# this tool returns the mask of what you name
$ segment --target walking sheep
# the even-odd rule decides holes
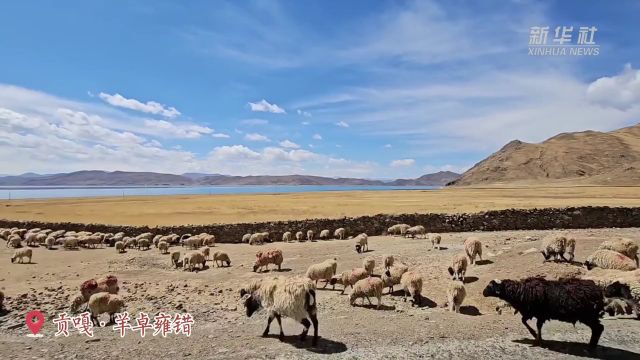
[[[248,317],[261,308],[267,309],[269,315],[266,328],[261,336],[265,337],[269,335],[270,325],[274,318],[277,320],[280,328],[279,340],[285,340],[280,317],[285,316],[293,319],[303,325],[304,329],[300,335],[300,341],[304,341],[311,325],[314,327],[313,346],[317,346],[318,334],[316,288],[313,282],[306,278],[295,277],[287,279],[275,278],[256,281],[244,288],[240,292]]]
[[[466,296],[466,290],[464,286],[463,282],[457,281],[452,281],[447,289],[447,302],[450,312],[460,313],[460,307]]]
[[[330,231],[326,229],[325,229],[320,232],[319,237],[320,239],[325,240],[329,239],[330,235]]]
[[[351,270],[342,272],[340,275],[335,275],[331,278],[330,283],[335,290],[335,283],[343,284],[343,289],[341,293],[343,295],[348,286],[353,287],[356,282],[362,279],[369,277],[368,272],[363,268],[355,268]]]
[[[31,263],[32,257],[32,249],[26,248],[24,249],[19,249],[15,250],[11,258],[11,262],[14,263],[17,259],[19,263],[23,263],[23,258],[27,258],[28,259],[28,263]]]
[[[355,247],[357,252],[360,253],[364,252],[369,251],[368,244],[368,237],[366,233],[362,233],[357,236],[356,235],[355,242],[356,242]]]
[[[370,297],[376,297],[378,301],[376,308],[378,310],[381,306],[381,300],[384,284],[383,286],[383,282],[380,278],[372,277],[368,277],[358,281],[353,285],[353,289],[349,295],[349,300],[351,305],[354,306],[357,299],[362,297],[362,302],[363,306],[365,297],[371,306],[372,304]]]
[[[337,239],[343,240],[346,234],[346,230],[343,228],[339,228],[334,231],[334,237]]]
[[[451,275],[453,280],[459,280],[464,283],[465,274],[468,264],[468,260],[466,254],[460,253],[453,256],[451,266],[447,268],[450,275]]]
[[[363,268],[365,268],[370,276],[372,275],[375,268],[375,259],[372,257],[366,257],[363,261]]]
[[[115,314],[121,312],[124,307],[124,301],[117,295],[111,294],[107,292],[101,292],[92,295],[88,302],[88,307],[91,314],[91,319],[94,326],[100,326],[100,322],[98,320],[98,315],[105,313],[109,313],[109,323],[115,323],[114,318]]]
[[[256,260],[253,267],[253,271],[255,272],[259,271],[264,266],[268,272],[268,264],[274,264],[278,266],[278,271],[281,271],[281,265],[283,261],[283,255],[281,250],[277,249],[269,249],[265,251],[258,251],[256,254]]]
[[[422,276],[418,272],[414,271],[408,271],[401,275],[400,283],[404,290],[404,294],[403,301],[406,301],[408,294],[412,297],[413,301],[413,305],[421,305],[421,297],[423,282]]]
[[[566,251],[567,239],[565,236],[557,235],[552,235],[544,238],[542,244],[540,251],[544,257],[544,261],[552,260],[556,261],[561,259],[568,262],[564,255]]]
[[[408,229],[412,226],[405,224],[397,224],[392,226],[387,229],[387,233],[391,235],[400,235],[404,236],[407,229]]]
[[[332,278],[336,274],[337,268],[337,259],[333,258],[335,259],[325,260],[324,262],[316,264],[312,264],[307,270],[306,275],[309,279],[315,281],[315,285],[317,286],[318,280],[325,280],[324,289],[329,284]]]
[[[477,237],[470,237],[465,240],[464,245],[465,251],[471,265],[475,265],[475,256],[479,256],[480,260],[482,260],[482,245],[480,241]]]
[[[288,231],[284,233],[283,232],[282,241],[285,242],[291,242],[292,240],[292,233]]]
[[[638,255],[638,251],[639,247],[633,240],[622,238],[618,239],[605,241],[600,245],[598,249],[606,250],[610,250],[618,252],[628,257],[636,262],[637,267],[639,263]]]
[[[612,250],[597,250],[588,257],[584,263],[585,267],[589,270],[595,267],[599,267],[605,269],[612,269],[629,271],[638,269],[635,261],[620,253]]]
[[[224,263],[228,264],[225,266],[230,267],[231,263],[230,259],[227,253],[219,251],[213,253],[213,261],[215,262],[216,266],[217,267],[224,266]],[[218,262],[220,262],[220,266],[219,264]]]
[[[441,235],[437,233],[429,233],[428,236],[427,236],[430,241],[432,245],[432,249],[437,247],[438,251],[439,250],[441,249],[440,245],[441,241]]]
[[[522,315],[522,322],[535,339],[538,345],[542,345],[541,331],[545,321],[552,320],[557,320],[574,324],[580,322],[591,328],[592,333],[589,346],[595,348],[605,327],[600,322],[600,315],[604,307],[604,300],[602,291],[593,281],[576,279],[547,280],[543,278],[529,278],[522,280],[492,280],[483,291],[483,297],[496,297],[507,302]],[[526,322],[535,317],[536,319],[537,332]]]
[[[394,285],[400,284],[401,278],[404,273],[408,271],[408,267],[405,265],[400,263],[396,263],[384,272],[382,276],[383,283],[389,288],[388,294],[392,294]]]

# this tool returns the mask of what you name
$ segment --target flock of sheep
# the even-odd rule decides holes
[[[496,297],[505,301],[522,315],[522,321],[538,343],[542,341],[541,335],[542,325],[548,320],[584,323],[592,329],[591,346],[596,346],[604,328],[600,323],[600,317],[606,312],[613,315],[630,312],[640,318],[640,275],[637,243],[627,239],[606,240],[582,263],[587,269],[602,268],[606,272],[577,279],[546,280],[542,278],[530,278],[522,280],[492,280],[483,291],[484,297]],[[337,273],[338,263],[336,258],[310,265],[304,276],[263,278],[253,281],[242,288],[240,292],[248,317],[262,307],[269,312],[267,326],[262,335],[267,335],[273,318],[278,321],[282,338],[281,316],[290,317],[303,325],[304,329],[299,338],[304,341],[311,326],[314,327],[313,345],[317,343],[318,333],[316,290],[319,281],[325,282],[323,287],[341,285],[343,294],[350,286],[349,303],[354,306],[359,298],[373,306],[371,296],[377,299],[376,309],[381,307],[384,289],[388,288],[387,294],[392,294],[394,286],[400,285],[404,293],[404,302],[410,295],[413,305],[421,305],[423,278],[419,271],[399,262],[391,255],[383,255],[380,260],[382,272],[375,276],[376,259],[370,256],[365,257],[361,267]],[[113,234],[12,228],[0,230],[0,238],[16,249],[11,258],[11,262],[31,262],[33,251],[30,247],[22,247],[22,242],[29,246],[40,244],[50,249],[57,245],[70,249],[80,246],[95,247],[107,244],[122,252],[129,248],[148,249],[153,245],[163,254],[169,253],[172,246],[188,247],[188,252],[181,258],[179,250],[171,252],[171,263],[186,270],[195,270],[198,265],[204,269],[207,260],[215,261],[216,266],[232,265],[228,254],[218,251],[211,254],[211,247],[215,247],[215,236],[210,234],[160,235],[146,233],[130,238],[121,233]],[[76,312],[84,303],[91,314],[94,324],[98,325],[97,316],[108,312],[112,321],[115,314],[122,310],[124,303],[118,296],[118,279],[111,275],[104,278],[87,280],[80,285],[80,294],[72,300],[71,310]],[[471,236],[464,241],[463,252],[454,254],[447,269],[452,280],[446,290],[448,310],[458,313],[466,295],[464,283],[468,266],[476,264],[476,258],[482,259],[482,244],[479,238]],[[563,261],[574,264],[576,242],[573,238],[560,235],[553,235],[544,238],[540,249],[545,261]],[[440,249],[441,235],[426,232],[424,227],[399,224],[388,228],[387,234],[430,239],[432,249]],[[269,265],[276,265],[279,271],[284,260],[282,249],[271,248],[257,252],[253,272],[268,270]],[[251,245],[259,245],[271,241],[269,232],[245,234],[242,241]],[[368,251],[368,235],[361,233],[351,238],[358,253]],[[295,233],[297,241],[314,241],[315,233],[310,229],[305,236],[301,230]],[[346,229],[340,228],[332,232],[336,239],[346,238]],[[284,232],[282,242],[293,241],[293,232]],[[331,234],[329,230],[321,230],[319,239],[328,239]],[[530,327],[526,321],[537,318],[537,331]],[[0,308],[4,296],[0,291]]]

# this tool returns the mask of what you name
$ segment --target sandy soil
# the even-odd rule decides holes
[[[605,319],[605,329],[598,352],[589,354],[583,345],[589,338],[589,328],[554,321],[544,326],[543,338],[547,340],[545,348],[531,346],[530,336],[518,318],[508,311],[499,316],[495,311],[496,300],[482,297],[481,290],[492,278],[517,278],[541,274],[550,277],[586,273],[580,266],[556,263],[543,263],[539,253],[527,251],[539,246],[545,231],[474,232],[483,241],[485,261],[469,270],[466,284],[468,295],[461,314],[451,313],[442,308],[448,276],[445,270],[453,254],[459,252],[468,233],[443,234],[443,250],[432,250],[425,240],[390,237],[370,237],[371,252],[357,255],[350,240],[284,244],[278,243],[257,247],[241,244],[219,244],[215,249],[227,251],[233,260],[230,268],[210,267],[200,272],[192,273],[170,267],[168,255],[161,255],[155,248],[148,251],[129,250],[126,254],[117,254],[113,248],[71,251],[34,248],[34,264],[11,264],[7,259],[12,250],[0,245],[0,287],[8,298],[4,301],[9,312],[0,317],[0,352],[8,358],[129,358],[133,356],[144,359],[175,357],[247,359],[252,358],[326,358],[327,353],[336,358],[414,358],[418,357],[492,359],[496,358],[517,359],[565,358],[583,356],[607,359],[640,359],[640,321],[628,319]],[[337,256],[340,271],[359,266],[365,256],[373,256],[378,262],[375,273],[381,273],[380,260],[384,254],[391,254],[424,275],[424,307],[415,307],[401,300],[401,292],[383,296],[384,309],[348,305],[348,297],[330,289],[318,291],[320,341],[317,347],[298,343],[295,336],[302,328],[289,319],[283,320],[286,341],[280,342],[275,335],[266,338],[259,337],[266,323],[265,311],[247,319],[239,303],[238,288],[250,279],[261,277],[302,275],[311,263]],[[121,339],[111,328],[98,328],[93,339],[75,333],[67,338],[53,336],[55,329],[50,317],[67,308],[69,299],[83,280],[108,274],[115,274],[121,281],[121,291],[130,313],[136,314],[140,311],[190,312],[195,318],[194,334],[188,339],[178,334],[163,338],[130,334]],[[576,260],[581,261],[605,238],[622,235],[640,242],[640,229],[589,229],[572,231],[577,240]],[[250,269],[256,250],[271,246],[282,249],[285,256],[282,272],[255,274]],[[48,315],[42,338],[29,338],[24,323],[24,314],[31,309],[40,309]],[[278,332],[274,321],[271,334]]]
[[[250,222],[284,220],[296,220],[312,218],[338,218],[346,216],[372,215],[381,213],[394,214],[420,212],[449,213],[472,212],[511,208],[531,208],[597,205],[620,206],[640,206],[640,187],[572,187],[473,188],[454,188],[430,191],[380,191],[324,192],[288,194],[216,195],[109,198],[97,198],[0,201],[0,218],[8,219],[131,225],[173,225]]]

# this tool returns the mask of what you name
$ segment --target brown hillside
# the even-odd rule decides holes
[[[525,143],[517,140],[510,142],[497,152],[480,162],[462,175],[455,185],[476,185],[514,183],[519,184],[564,183],[608,185],[640,185],[640,124],[609,132],[588,131],[572,133],[562,133],[538,144]]]

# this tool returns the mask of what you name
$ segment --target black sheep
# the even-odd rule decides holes
[[[522,315],[522,322],[534,337],[538,345],[542,344],[541,332],[544,322],[548,320],[557,320],[574,324],[579,321],[591,328],[592,332],[589,346],[595,348],[605,327],[600,322],[600,315],[604,308],[603,292],[593,281],[576,279],[547,280],[543,278],[528,278],[523,280],[492,280],[483,291],[484,297],[497,297],[507,302],[518,312]],[[536,317],[537,333],[526,321]]]

